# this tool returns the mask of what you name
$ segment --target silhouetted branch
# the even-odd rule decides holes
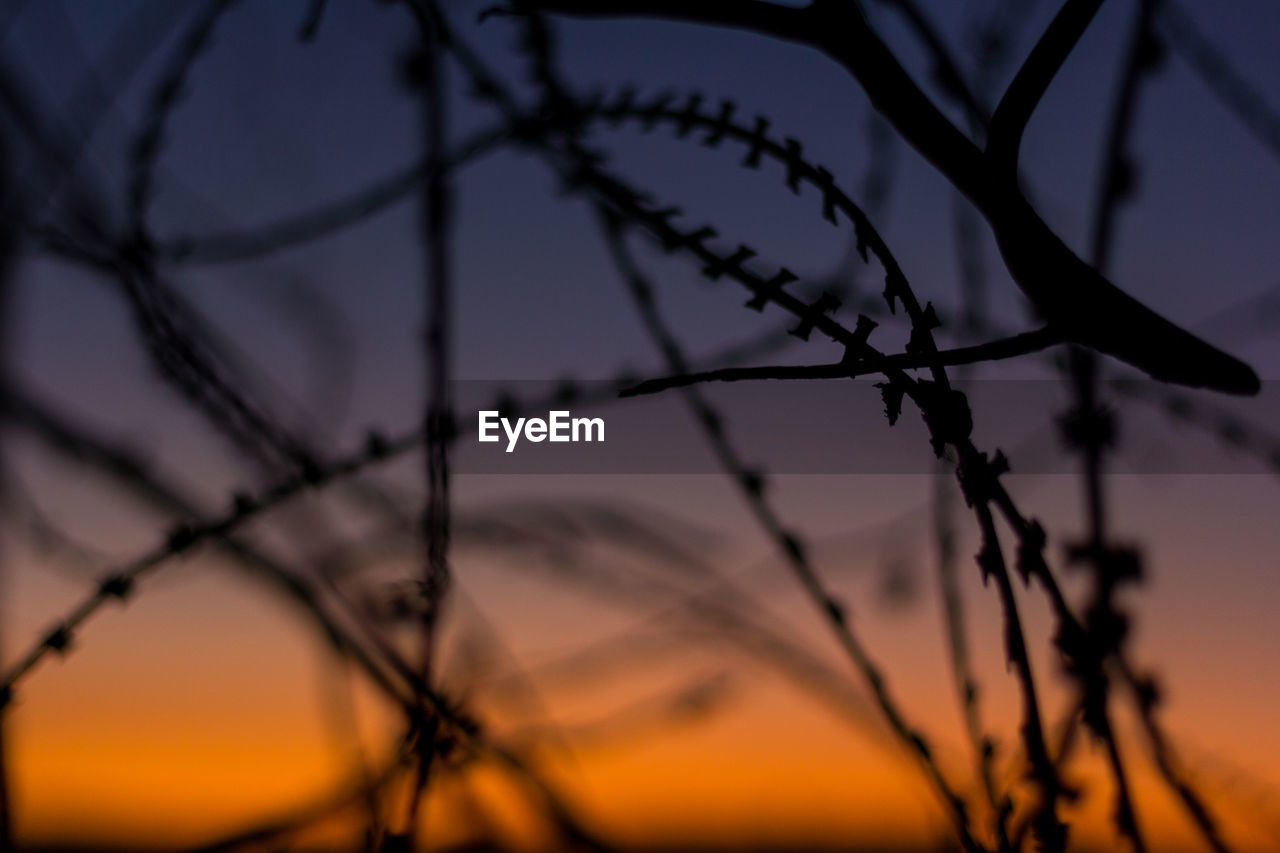
[[[1039,329],[1008,338],[974,346],[924,353],[905,352],[881,357],[818,365],[790,365],[731,368],[652,379],[623,390],[619,395],[624,397],[639,396],[702,383],[776,379],[821,379],[846,378],[902,370],[973,364],[1012,358],[1038,351],[1063,342],[1052,329]]]
[[[1030,774],[1039,788],[1040,801],[1036,806],[1032,820],[1037,841],[1045,850],[1063,851],[1066,846],[1066,827],[1058,813],[1058,801],[1064,796],[1064,789],[1056,767],[1049,755],[1038,693],[1010,575],[1003,554],[990,507],[983,496],[966,489],[965,494],[978,519],[982,543],[976,558],[984,580],[995,578],[1005,624],[1004,639],[1006,660],[1016,669],[1023,709],[1021,735],[1030,765]],[[963,488],[977,478],[988,476],[982,469],[988,464],[984,458],[962,458],[959,471]],[[972,466],[980,466],[977,472]]]
[[[1066,0],[1006,89],[991,117],[986,152],[1000,178],[1010,182],[1016,178],[1018,155],[1023,133],[1033,113],[1058,72],[1077,44],[1102,4],[1102,0]]]
[[[872,29],[856,5],[838,0],[818,0],[798,9],[765,3],[726,4],[711,2],[672,3],[661,0],[633,0],[615,5],[589,0],[523,0],[513,9],[538,9],[588,17],[647,16],[733,26],[815,47],[840,63],[858,81],[874,105],[916,149],[977,206],[992,227],[1010,273],[1047,323],[1057,327],[1065,338],[1119,358],[1162,380],[1234,393],[1255,394],[1259,380],[1251,368],[1168,321],[1123,292],[1074,254],[1037,214],[1018,187],[1008,158],[1015,153],[1023,124],[1100,0],[1069,0],[1017,79],[1005,116],[1007,149],[1001,161],[983,152],[965,136],[924,95]],[[1011,169],[1006,180],[991,180],[993,164]]]

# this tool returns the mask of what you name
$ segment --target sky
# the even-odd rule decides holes
[[[370,753],[384,749],[395,722],[366,683],[337,669],[299,615],[205,551],[157,574],[133,600],[90,624],[72,654],[35,672],[7,721],[20,837],[123,846],[197,844],[330,791],[349,772],[352,726]],[[634,843],[926,845],[947,834],[943,816],[917,771],[874,722],[851,721],[743,650],[690,629],[664,658],[619,662],[576,680],[549,676],[542,693],[554,719],[584,736],[571,755],[549,748],[547,770],[606,835]],[[1116,532],[1146,555],[1149,582],[1125,600],[1135,615],[1135,657],[1161,675],[1168,727],[1241,850],[1280,844],[1280,748],[1271,732],[1280,701],[1275,469],[1143,403],[1116,396],[1123,431],[1110,486]],[[313,42],[297,38],[309,3],[243,0],[221,19],[163,135],[149,223],[159,245],[253,230],[346,197],[415,163],[421,152],[421,106],[400,81],[413,21],[393,4],[329,0]],[[602,468],[523,473],[515,461],[460,448],[455,482],[457,587],[447,642],[495,725],[517,733],[529,708],[503,708],[490,692],[500,666],[466,668],[467,638],[495,625],[513,660],[533,670],[663,612],[670,600],[592,593],[552,558],[510,553],[484,531],[534,508],[614,507],[697,547],[759,600],[765,620],[841,673],[867,701],[733,487],[720,476],[677,397],[600,408],[631,444],[614,444]],[[912,717],[936,736],[944,769],[962,779],[971,769],[946,659],[931,533],[932,460],[918,419],[851,418],[838,384],[818,383],[798,398],[759,384],[717,392],[751,462],[775,474],[770,494],[802,533]],[[417,195],[411,194],[351,227],[252,262],[168,264],[162,270],[276,417],[334,453],[359,446],[371,426],[396,435],[421,419],[424,274]],[[1265,381],[1258,399],[1190,395],[1214,423],[1229,413],[1264,429],[1277,421],[1280,165],[1173,49],[1143,92],[1132,140],[1139,192],[1120,215],[1112,278],[1130,294],[1249,362]],[[588,208],[531,154],[500,147],[456,173],[453,373],[464,396],[540,382],[661,373],[661,357],[638,320]],[[8,321],[10,372],[29,394],[140,455],[210,507],[264,477],[158,378],[127,306],[106,280],[30,247],[17,268]],[[867,98],[838,66],[809,49],[748,34],[676,23],[555,20],[565,77],[583,90],[702,93],[710,106],[731,98],[742,121],[761,114],[860,200],[875,156]],[[156,84],[202,4],[11,0],[0,7],[0,60],[56,127],[76,128],[93,104],[104,105],[70,180],[102,187],[111,229],[123,227],[131,149]],[[590,131],[628,179],[771,264],[816,281],[843,271],[854,304],[878,304],[879,269],[846,264],[853,234],[825,222],[813,188],[792,194],[777,163],[745,171],[741,152],[626,125]],[[11,429],[7,475],[23,493],[4,541],[3,648],[7,664],[90,587],[90,577],[152,545],[162,520],[102,480]],[[1037,111],[1022,149],[1022,178],[1039,214],[1078,252],[1086,246],[1108,111],[1135,3],[1105,4]],[[1054,392],[1029,407],[1016,379],[1046,385],[1053,372],[1033,357],[977,373],[975,437],[1011,456],[1010,491],[1051,530],[1051,554],[1081,531],[1079,482],[1053,439]],[[886,150],[891,191],[872,217],[918,294],[950,319],[961,305],[954,189],[909,147],[894,139]],[[674,331],[696,361],[789,327],[781,312],[742,310],[747,294],[637,240],[632,243]],[[1275,109],[1280,109],[1280,8],[1268,2],[1181,0],[1180,7]],[[972,519],[960,513],[959,554],[984,708],[1007,756],[1015,745],[1017,688],[1001,663],[999,603],[966,560],[978,547]],[[371,524],[337,499],[319,496],[251,528],[254,541],[298,564]],[[511,840],[528,833],[509,787],[480,773],[467,780],[486,809],[463,808],[462,785],[431,800],[438,845],[465,836],[480,810]],[[455,0],[446,14],[528,104],[533,97],[510,20],[476,21],[482,4]],[[1162,849],[1196,849],[1124,716],[1144,825]],[[979,222],[988,319],[1001,330],[1030,329],[1026,306]],[[1011,20],[1020,3],[921,3],[969,68],[975,19]],[[817,424],[903,466],[799,463],[793,432]],[[1048,610],[1032,590],[1020,598],[1052,709],[1070,701],[1050,649]],[[499,120],[450,68],[448,139],[457,144]],[[868,3],[873,24],[937,101],[925,57],[888,4]],[[728,684],[712,713],[671,720],[650,711],[684,684]],[[415,552],[401,541],[352,590],[375,597],[414,572]],[[604,578],[634,570],[688,593],[698,578],[633,564],[636,554],[590,552]],[[416,455],[378,470],[378,483],[413,507],[423,498]],[[22,520],[35,509],[82,547],[73,559],[25,538]],[[1083,807],[1079,838],[1111,845],[1104,785]],[[1058,4],[1029,2],[1010,53],[1017,64]],[[816,338],[762,357],[810,364],[840,357]],[[901,319],[881,315],[873,344],[900,351],[908,336]],[[688,468],[659,469],[649,455],[661,441],[688,451]],[[65,222],[68,194],[27,202],[52,222]],[[1101,786],[1101,754],[1089,751],[1075,772]],[[39,158],[19,144],[10,168],[27,175]],[[593,737],[595,720],[619,720],[620,734]],[[1014,72],[1013,63],[993,78],[993,99]],[[1084,595],[1084,577],[1067,573],[1068,590]]]

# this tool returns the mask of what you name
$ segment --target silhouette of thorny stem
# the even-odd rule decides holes
[[[454,429],[455,418],[450,397],[452,284],[451,229],[453,191],[447,156],[448,109],[442,59],[444,35],[424,4],[406,3],[419,33],[419,48],[412,54],[407,74],[422,98],[425,172],[422,188],[422,221],[426,274],[423,348],[426,380],[425,408],[423,419],[426,491],[427,497],[421,521],[425,558],[421,579],[421,672],[424,683],[432,684],[437,625],[450,582],[449,551],[451,510],[448,431]],[[414,792],[410,799],[405,834],[408,846],[415,842],[435,754],[434,736],[422,739],[425,748],[419,750]]]
[[[1100,400],[1096,360],[1089,352],[1073,351],[1073,386],[1076,398],[1073,410],[1067,414],[1064,425],[1067,441],[1083,456],[1086,501],[1089,523],[1086,544],[1076,549],[1077,558],[1090,562],[1094,570],[1094,596],[1085,615],[1100,657],[1094,672],[1080,673],[1084,723],[1104,742],[1116,784],[1116,821],[1121,832],[1130,838],[1136,851],[1146,850],[1120,755],[1120,747],[1107,711],[1108,678],[1104,660],[1122,648],[1127,620],[1115,603],[1114,594],[1121,585],[1138,581],[1141,577],[1137,554],[1107,542],[1103,457],[1115,442],[1115,429],[1111,414]],[[1093,264],[1102,271],[1109,265],[1120,208],[1135,193],[1135,167],[1126,147],[1136,116],[1140,85],[1160,63],[1162,49],[1153,29],[1163,0],[1141,0],[1106,138],[1106,152],[1095,214],[1092,241]],[[1156,758],[1158,767],[1207,841],[1219,853],[1226,849],[1207,810],[1192,790],[1178,779],[1167,762]],[[1139,698],[1139,715],[1146,725],[1151,722],[1152,704]],[[1148,725],[1156,752],[1162,736]]]
[[[1108,543],[1103,472],[1104,456],[1114,443],[1114,421],[1099,393],[1097,358],[1091,352],[1074,346],[1069,353],[1073,406],[1061,419],[1066,443],[1081,455],[1088,526],[1085,543],[1075,549],[1076,558],[1092,564],[1094,580],[1093,596],[1085,615],[1095,648],[1089,665],[1072,671],[1080,686],[1084,723],[1105,748],[1115,786],[1115,821],[1120,834],[1128,838],[1137,853],[1147,850],[1132,798],[1131,788],[1109,709],[1109,678],[1105,668],[1110,652],[1123,644],[1125,619],[1113,598],[1118,586],[1139,580],[1135,567],[1137,556]],[[1105,141],[1106,151],[1094,216],[1091,246],[1092,264],[1105,274],[1111,258],[1119,207],[1133,191],[1133,169],[1126,150],[1129,133],[1135,118],[1141,80],[1156,66],[1158,46],[1150,30],[1157,3],[1153,0],[1140,0],[1137,19],[1129,45]]]
[[[997,850],[1012,850],[1008,825],[1014,806],[1008,793],[997,788],[994,769],[996,741],[984,731],[979,702],[979,687],[970,656],[956,554],[953,502],[947,460],[938,460],[932,504],[939,587],[953,678],[981,789],[991,810]],[[942,93],[956,101],[966,112],[973,136],[985,133],[990,114],[982,99],[986,93],[986,77],[997,68],[1002,57],[998,48],[1015,28],[998,13],[984,29],[975,84],[970,87],[956,59],[921,10],[909,0],[885,0],[905,17],[933,58],[933,73]],[[963,196],[957,192],[953,204],[962,298],[961,339],[975,338],[985,310],[985,290],[981,255],[976,242],[977,215]],[[958,387],[964,388],[965,373],[962,365],[956,378]],[[1006,27],[1004,33],[995,29],[997,19]]]
[[[1040,329],[999,340],[971,346],[932,352],[904,352],[859,360],[854,363],[843,362],[815,365],[789,365],[750,367],[731,367],[695,373],[684,373],[648,380],[624,391],[624,396],[638,396],[710,382],[728,382],[777,379],[839,379],[884,373],[890,371],[978,364],[1017,357],[1040,351],[1064,341],[1051,329]]]
[[[996,739],[985,731],[980,706],[980,689],[971,659],[957,560],[954,495],[946,460],[938,460],[932,498],[934,538],[940,595],[954,683],[979,782],[991,812],[998,850],[1013,850],[1008,824],[1015,805],[1006,790],[998,789],[995,774]],[[1008,53],[1004,46],[1017,28],[1008,8],[998,9],[980,30],[976,45],[977,67],[971,89],[941,40],[933,35],[921,12],[907,9],[907,16],[920,32],[920,38],[935,56],[935,74],[944,93],[949,93],[966,108],[971,135],[984,134],[990,115],[982,99],[989,93],[989,79],[999,70]],[[961,294],[960,340],[977,339],[986,314],[986,283],[982,253],[978,244],[978,215],[960,193],[955,193],[951,207]],[[954,376],[957,387],[965,388],[967,376],[963,365]]]

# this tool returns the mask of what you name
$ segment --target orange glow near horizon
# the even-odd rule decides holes
[[[868,745],[804,702],[777,691],[764,694],[751,712],[733,711],[725,720],[604,749],[588,749],[570,758],[548,755],[543,769],[570,798],[588,824],[612,839],[635,846],[681,843],[709,847],[846,847],[880,844],[906,849],[928,849],[949,836],[944,816],[914,766],[882,747]],[[167,726],[143,717],[132,726],[66,737],[58,713],[35,702],[27,710],[48,714],[37,723],[27,714],[16,715],[16,782],[23,837],[34,840],[158,849],[192,845],[320,799],[343,783],[345,770],[324,738],[284,709],[229,720],[227,709],[212,710],[208,716],[170,719]],[[1197,849],[1186,820],[1161,783],[1148,770],[1134,778],[1149,839],[1161,850]],[[1101,794],[1104,772],[1097,755],[1071,777],[1095,792],[1073,828],[1079,840],[1110,840],[1109,803]],[[507,827],[514,841],[538,835],[537,825],[521,827],[523,809],[509,785],[491,784],[484,796],[493,822]],[[447,802],[430,808],[432,836],[437,842],[466,838],[467,824]],[[1243,850],[1262,849],[1275,838],[1231,820],[1227,835]],[[110,696],[88,694],[85,703],[110,702]],[[272,707],[268,691],[260,707]],[[350,837],[334,828],[332,838]]]
[[[327,797],[350,780],[355,758],[348,729],[332,710],[332,664],[295,617],[249,586],[195,559],[94,621],[66,660],[50,659],[20,690],[7,723],[19,832],[25,840],[158,849],[198,844]],[[917,767],[882,735],[868,735],[773,671],[752,668],[719,713],[565,751],[548,746],[537,753],[542,770],[600,835],[630,846],[843,847],[880,844],[925,850],[950,837],[946,817]],[[1277,840],[1262,790],[1275,782],[1280,743],[1270,737],[1279,700],[1269,645],[1257,643],[1259,626],[1207,605],[1192,633],[1183,630],[1176,603],[1187,594],[1168,583],[1153,589],[1155,601],[1135,641],[1138,660],[1153,662],[1171,696],[1163,717],[1193,775],[1239,850],[1265,849]],[[931,737],[936,757],[951,779],[969,779],[972,769],[938,635],[935,601],[898,616],[863,607],[856,627],[882,664],[911,721]],[[481,814],[515,847],[534,845],[540,830],[512,783],[497,781],[493,770],[468,773],[476,801],[462,806],[457,778],[445,781],[427,807],[433,845],[464,840]],[[999,662],[999,612],[977,586],[971,615],[987,727],[1001,735],[1001,757],[1016,752],[1017,690]],[[1198,850],[1192,828],[1152,767],[1132,719],[1118,717],[1144,827],[1155,850]],[[580,694],[554,698],[556,718],[570,729],[670,687],[660,672],[644,669]],[[1069,775],[1090,793],[1082,806],[1072,807],[1073,838],[1112,850],[1111,801],[1101,754],[1087,747]],[[44,622],[37,614],[61,612],[81,584],[28,574],[16,590],[23,605],[16,628],[35,637]],[[396,718],[359,679],[352,699],[366,756],[382,755],[396,734]],[[563,623],[571,605],[552,601],[523,621],[501,610],[520,605],[521,588],[487,587],[500,623],[539,637],[543,619]],[[1050,688],[1042,698],[1055,717],[1068,700],[1047,653],[1037,652],[1036,666]],[[341,820],[316,836],[317,842],[354,837]],[[806,619],[803,604],[780,597],[779,610]],[[1028,594],[1025,617],[1040,625],[1042,615]],[[821,649],[824,635],[802,633]],[[1032,645],[1048,647],[1038,627]]]

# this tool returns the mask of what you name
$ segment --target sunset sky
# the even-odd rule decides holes
[[[927,847],[950,837],[945,815],[914,762],[892,741],[864,689],[674,396],[598,407],[619,437],[598,468],[528,469],[472,447],[476,399],[517,384],[664,372],[596,230],[592,211],[531,155],[501,148],[457,174],[455,366],[464,432],[455,480],[454,592],[443,641],[444,676],[495,732],[517,738],[560,727],[533,755],[592,828],[625,845]],[[5,724],[18,834],[25,842],[161,848],[200,844],[322,798],[345,784],[359,756],[383,757],[397,735],[397,717],[362,677],[335,664],[310,623],[210,548],[166,564],[125,606],[111,605],[89,624],[64,660],[50,659],[21,684]],[[1118,395],[1122,443],[1108,484],[1116,537],[1142,548],[1149,579],[1123,599],[1135,619],[1133,658],[1165,688],[1161,719],[1237,850],[1280,849],[1280,541],[1278,469],[1142,402]],[[162,144],[150,222],[159,242],[248,230],[344,197],[414,163],[422,152],[420,106],[398,77],[413,36],[410,16],[388,4],[330,0],[313,43],[296,37],[310,3],[245,0],[226,14],[191,77]],[[928,733],[945,774],[968,784],[973,768],[949,667],[932,534],[933,457],[915,412],[890,431],[872,391],[826,382],[792,395],[760,385],[714,390],[749,462],[767,471],[778,513],[801,534],[912,723]],[[167,265],[167,279],[204,316],[243,376],[279,419],[334,455],[359,447],[371,426],[398,436],[422,418],[422,268],[416,193],[352,227],[251,263]],[[1144,91],[1133,140],[1140,192],[1121,215],[1112,278],[1130,294],[1252,364],[1265,383],[1255,400],[1188,396],[1269,431],[1280,416],[1280,160],[1221,104],[1175,50]],[[106,280],[32,248],[15,269],[8,368],[23,392],[139,457],[217,512],[233,491],[265,485],[257,470],[157,377],[128,307]],[[867,99],[840,68],[811,50],[740,33],[670,23],[556,21],[566,77],[585,90],[703,93],[709,106],[731,97],[743,122],[760,113],[858,197],[869,158]],[[122,228],[131,144],[155,84],[202,3],[11,0],[0,5],[0,67],[66,132],[103,104],[74,174],[109,198],[110,227]],[[88,469],[68,463],[13,426],[4,453],[14,499],[4,534],[0,623],[5,669],[115,565],[151,548],[168,522]],[[832,274],[851,250],[851,229],[824,223],[815,191],[788,192],[778,163],[742,170],[740,148],[713,149],[633,125],[595,128],[592,140],[617,152],[612,165],[663,202],[809,280]],[[1078,252],[1086,245],[1104,127],[1135,3],[1106,3],[1034,117],[1022,152],[1022,174],[1039,213]],[[1052,425],[1068,399],[1041,358],[976,373],[974,439],[1011,457],[1010,493],[1049,530],[1052,562],[1082,529],[1080,483]],[[952,187],[900,140],[893,143],[890,196],[875,221],[919,295],[952,317],[960,302]],[[745,291],[633,240],[663,311],[695,360],[788,326],[780,311],[744,311]],[[503,546],[483,532],[541,507],[564,513],[611,507],[699,557],[688,565],[618,548],[583,548],[581,566]],[[985,725],[997,737],[1002,768],[1016,757],[1018,686],[1003,664],[1000,603],[969,558],[979,547],[973,517],[958,506],[960,574]],[[677,605],[710,588],[713,570],[752,599],[750,613],[840,676],[844,712]],[[1177,4],[1280,111],[1280,7],[1268,2]],[[466,840],[482,819],[515,846],[539,832],[510,784],[485,769],[442,781],[426,818],[436,845]],[[334,496],[310,496],[249,527],[250,539],[293,567],[378,528]],[[1154,850],[1203,850],[1148,758],[1132,713],[1116,718],[1133,772],[1140,819]],[[443,4],[462,32],[526,100],[533,96],[509,20],[475,21],[483,3]],[[1073,839],[1117,850],[1102,752],[1089,746],[1068,774],[1086,789]],[[1045,598],[1035,588],[1018,593],[1050,720],[1073,700],[1055,659]],[[993,326],[1030,329],[1026,307],[980,225]],[[922,1],[956,51],[971,58],[972,23],[1018,3]],[[402,538],[348,589],[356,600],[384,595],[417,572],[418,554]],[[423,496],[420,455],[377,467],[373,479],[415,513]],[[886,3],[870,2],[873,22],[923,84],[928,61]],[[452,74],[451,141],[497,121]],[[567,675],[554,664],[589,646],[635,635],[615,661]],[[1059,4],[1032,1],[1012,55],[1022,58]],[[840,353],[816,339],[761,358],[798,363],[829,362]],[[24,534],[35,511],[79,548],[41,547]],[[864,453],[812,464],[814,428]],[[908,327],[884,314],[873,344],[901,351]],[[856,266],[855,296],[879,300],[880,269]],[[538,708],[502,689],[522,670],[538,683]],[[703,713],[668,708],[693,685],[708,689]],[[7,167],[23,176],[39,159],[16,143]],[[67,194],[26,204],[58,222]],[[1064,569],[1066,589],[1083,602],[1088,578]],[[603,588],[614,578],[646,580],[618,595]],[[351,829],[340,820],[315,832],[325,842]]]

